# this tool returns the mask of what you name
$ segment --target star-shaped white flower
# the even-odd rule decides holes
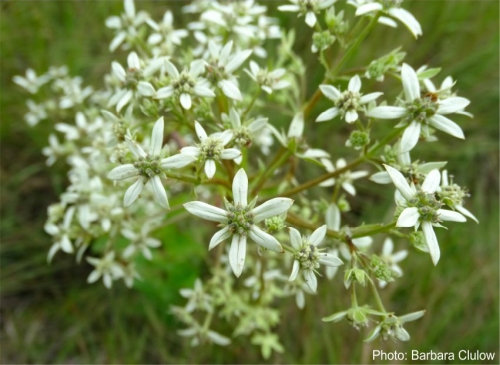
[[[187,110],[191,109],[193,96],[204,97],[215,97],[215,93],[210,89],[208,81],[205,79],[200,77],[200,75],[204,70],[204,60],[196,60],[191,62],[189,70],[185,69],[180,74],[178,70],[170,61],[165,61],[165,68],[170,77],[170,85],[164,87],[159,89],[156,94],[156,99],[162,99],[169,98],[173,96],[178,99],[182,107]]]
[[[440,258],[440,248],[434,231],[433,226],[440,227],[440,221],[466,222],[465,217],[460,213],[440,208],[442,203],[436,199],[435,193],[439,187],[440,181],[440,172],[436,169],[431,171],[418,189],[413,185],[409,185],[406,179],[399,171],[388,165],[384,165],[398,191],[401,196],[396,198],[397,204],[405,208],[398,217],[396,227],[415,227],[415,231],[421,226],[425,239],[426,243],[434,265],[437,264]]]
[[[286,73],[285,69],[280,68],[270,71],[266,68],[260,68],[258,64],[254,61],[250,61],[250,70],[245,69],[245,72],[265,91],[270,94],[275,90],[279,90],[290,86],[290,82],[285,80],[281,80],[281,77]]]
[[[232,186],[233,198],[233,204],[225,200],[226,210],[216,207],[200,201],[189,202],[183,205],[191,214],[210,221],[218,222],[223,228],[216,233],[212,238],[209,245],[209,250],[211,250],[224,240],[232,237],[231,246],[229,252],[229,263],[235,275],[239,277],[243,271],[246,252],[247,239],[249,238],[259,245],[269,250],[276,252],[284,252],[282,247],[278,241],[274,237],[260,229],[257,224],[268,218],[285,213],[293,204],[293,200],[288,198],[274,198],[255,208],[257,197],[250,203],[247,202],[248,185],[248,178],[244,169],[240,169],[234,177]]]
[[[380,255],[381,259],[385,261],[389,267],[397,277],[403,276],[403,272],[398,263],[403,260],[408,256],[408,250],[403,250],[393,253],[394,249],[394,244],[391,238],[389,237],[385,239],[382,250],[382,254]],[[383,289],[387,284],[387,282],[383,280],[379,280],[379,286]]]
[[[402,137],[400,144],[401,152],[409,151],[414,148],[418,141],[422,130],[426,131],[429,126],[461,139],[465,139],[462,129],[454,122],[443,115],[445,115],[462,111],[471,102],[467,99],[462,97],[452,97],[441,100],[435,100],[431,97],[421,97],[421,91],[419,81],[416,73],[412,67],[404,63],[401,69],[401,76],[404,90],[405,98],[404,106],[379,106],[372,109],[366,113],[367,117],[382,119],[397,119],[402,118],[402,125],[407,125]]]
[[[162,207],[169,209],[168,199],[165,190],[161,181],[161,177],[166,178],[163,169],[176,169],[184,167],[196,160],[194,157],[180,154],[161,159],[160,153],[163,145],[164,120],[162,116],[156,121],[152,131],[152,135],[150,143],[149,153],[146,153],[139,144],[134,141],[127,135],[125,139],[127,146],[133,154],[136,160],[133,164],[126,164],[116,167],[108,173],[108,178],[112,180],[121,180],[134,177],[137,178],[136,182],[127,189],[124,198],[124,206],[129,206],[138,198],[147,182],[151,182],[155,198]]]
[[[115,252],[110,250],[104,257],[100,258],[88,257],[87,260],[89,263],[95,266],[95,268],[89,275],[87,279],[87,283],[93,283],[102,277],[105,285],[109,290],[112,286],[112,281],[118,279],[124,276],[124,271],[121,265],[115,261]]]
[[[172,45],[180,45],[183,38],[187,37],[189,34],[187,30],[183,29],[174,29],[173,24],[173,17],[172,12],[169,10],[164,13],[162,22],[158,23],[153,20],[149,18],[146,20],[147,24],[155,31],[148,37],[148,44],[155,45],[164,46],[164,42],[168,50],[173,49]]]
[[[278,10],[288,12],[298,12],[300,16],[305,16],[305,20],[306,24],[310,27],[314,27],[317,21],[316,15],[322,10],[327,8],[334,4],[336,0],[288,0],[293,4],[282,5],[278,7]]]
[[[327,98],[333,101],[335,106],[323,112],[317,117],[316,122],[321,122],[333,119],[340,114],[342,118],[344,118],[347,123],[354,123],[358,118],[358,111],[363,110],[363,105],[368,103],[376,99],[384,93],[380,92],[376,92],[365,95],[363,95],[359,92],[361,88],[361,81],[360,76],[356,75],[350,79],[347,90],[341,93],[338,89],[331,85],[319,85],[320,89]]]
[[[345,191],[354,196],[356,195],[356,190],[353,184],[353,181],[364,177],[368,176],[368,171],[358,171],[352,172],[348,170],[336,178],[331,178],[326,180],[319,185],[325,187],[333,186],[337,183],[340,184]],[[330,160],[326,158],[322,158],[321,162],[325,167],[328,172],[332,172],[343,168],[347,165],[346,160],[342,158],[338,159],[335,167]]]
[[[354,5],[357,9],[355,15],[360,16],[368,14],[372,14],[379,11],[390,16],[390,17],[395,18],[403,23],[408,28],[415,38],[422,35],[422,29],[420,24],[416,18],[408,11],[400,7],[402,0],[383,1],[367,0],[348,0],[348,4]],[[397,27],[397,23],[392,19],[382,15],[377,22],[393,27]]]
[[[290,239],[292,246],[294,249],[294,261],[291,275],[290,276],[289,281],[295,280],[299,271],[302,271],[305,280],[309,288],[314,292],[316,292],[317,286],[317,280],[315,273],[321,264],[327,266],[336,267],[342,265],[343,263],[338,257],[330,253],[321,252],[317,247],[324,240],[327,230],[327,225],[323,225],[314,231],[309,237],[301,235],[297,229],[289,228]]]
[[[106,19],[106,27],[117,30],[117,33],[111,42],[109,48],[112,53],[115,50],[126,40],[136,37],[138,33],[137,29],[149,16],[143,11],[136,13],[134,2],[133,0],[124,0],[124,8],[125,12],[120,16],[112,16]]]
[[[222,159],[233,160],[238,163],[242,153],[237,148],[224,148],[231,140],[233,136],[233,132],[230,130],[226,130],[221,133],[215,133],[208,136],[206,132],[200,124],[195,120],[195,129],[201,143],[196,146],[191,146],[185,147],[180,150],[181,155],[189,156],[200,161],[202,163],[204,163],[204,169],[206,176],[210,179],[212,179],[216,171],[216,162]]]
[[[438,194],[445,204],[451,208],[458,211],[463,215],[473,220],[477,223],[479,223],[478,219],[468,210],[463,206],[463,199],[468,196],[467,191],[456,184],[451,180],[451,184],[448,174],[448,170],[443,170],[442,173],[441,185],[438,189]]]

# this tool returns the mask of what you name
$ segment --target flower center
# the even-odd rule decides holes
[[[439,195],[443,201],[445,201],[449,206],[462,205],[463,198],[469,195],[466,190],[462,188],[456,184],[452,184],[450,185],[441,187],[441,192],[440,190]]]
[[[219,138],[210,136],[199,145],[200,151],[200,156],[203,161],[208,159],[212,159],[218,161],[222,152],[224,149],[222,142]]]
[[[214,84],[221,80],[227,79],[228,77],[224,66],[218,64],[218,60],[215,60],[209,64],[206,68],[207,72],[207,78],[210,82]]]
[[[405,120],[409,123],[415,120],[416,121],[422,123],[426,123],[427,119],[433,116],[436,112],[438,108],[438,104],[430,98],[425,97],[423,98],[418,98],[410,102],[406,102],[406,107],[409,113],[406,117]]]
[[[191,93],[195,85],[195,82],[191,76],[187,71],[183,71],[179,76],[177,79],[172,82],[172,86],[177,94],[189,93]]]
[[[254,213],[250,212],[251,206],[242,207],[240,203],[235,206],[229,203],[228,204],[228,223],[229,231],[233,234],[238,234],[243,236],[247,235],[249,231],[254,223],[253,218],[253,214]]]
[[[162,173],[160,169],[160,156],[158,155],[152,156],[148,155],[145,157],[139,157],[137,161],[132,165],[138,170],[140,175],[146,177],[150,178],[156,175],[160,175]]]
[[[441,207],[442,203],[438,200],[437,201],[435,194],[431,194],[419,191],[416,196],[416,197],[410,200],[410,205],[418,208],[418,213],[419,211],[421,221],[428,221],[434,223],[439,222],[439,215],[436,211]]]
[[[317,12],[317,8],[318,2],[317,0],[300,0],[299,4],[300,8],[300,12],[303,14],[307,13],[307,12],[311,11],[315,13]]]
[[[350,110],[357,110],[359,107],[360,96],[359,92],[346,90],[348,91],[343,92],[342,96],[336,101],[336,106],[340,109],[341,109],[343,113],[345,113]]]
[[[320,264],[319,262],[320,252],[316,246],[312,244],[311,245],[307,239],[303,239],[301,248],[295,253],[295,259],[298,260],[302,269],[311,270],[319,268]]]
[[[135,90],[138,84],[142,77],[142,73],[141,70],[133,68],[128,68],[127,71],[125,80],[124,84],[125,88],[133,90]]]

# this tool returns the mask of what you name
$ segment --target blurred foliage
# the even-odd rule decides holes
[[[157,234],[165,241],[162,250],[156,251],[154,261],[142,266],[144,279],[131,291],[120,284],[108,291],[101,285],[87,285],[85,280],[91,268],[85,263],[75,266],[73,257],[58,254],[51,265],[46,265],[46,255],[51,243],[42,230],[47,206],[57,200],[66,183],[63,163],[47,170],[41,152],[51,128],[48,124],[29,129],[23,120],[26,96],[12,84],[12,76],[23,73],[29,67],[43,73],[51,65],[68,64],[71,74],[83,76],[86,84],[99,85],[102,75],[109,71],[111,59],[124,58],[124,54],[110,55],[107,49],[112,33],[103,24],[107,16],[122,12],[122,2],[87,1],[77,2],[55,1],[38,2],[4,1],[0,4],[0,30],[2,65],[0,74],[1,100],[0,108],[1,176],[1,329],[1,363],[262,363],[258,348],[237,337],[229,348],[211,348],[208,353],[193,349],[175,333],[179,326],[168,311],[170,305],[184,303],[178,294],[179,287],[191,286],[195,278],[206,270],[201,262],[207,247],[198,238],[202,233],[186,225],[166,228]],[[308,298],[305,311],[297,310],[292,298],[280,302],[283,321],[277,330],[286,351],[273,357],[273,363],[370,363],[372,349],[458,352],[462,349],[496,352],[498,357],[498,277],[498,122],[499,6],[497,1],[431,1],[409,2],[407,7],[421,22],[425,36],[415,41],[401,25],[396,30],[380,25],[368,38],[353,63],[359,67],[401,45],[407,53],[406,61],[415,67],[425,64],[444,68],[437,81],[452,74],[461,95],[471,99],[470,110],[475,119],[457,118],[467,137],[466,143],[439,134],[442,143],[420,145],[418,152],[430,160],[435,156],[450,160],[449,167],[459,184],[468,186],[472,194],[467,206],[480,219],[480,226],[470,222],[437,232],[443,257],[437,267],[433,267],[427,255],[415,253],[403,265],[405,275],[395,286],[390,284],[383,294],[396,312],[403,313],[426,309],[424,318],[406,326],[412,337],[411,343],[362,343],[363,336],[344,323],[321,323],[320,318],[347,307],[348,299],[339,275],[328,289]],[[335,134],[325,132],[328,126],[324,123],[316,126],[310,137],[320,144],[338,146],[338,156],[342,156],[349,127],[343,124]],[[381,196],[366,202],[364,215],[375,220],[385,216],[387,203],[392,199],[390,189],[381,189]],[[279,14],[283,24],[298,24],[297,50],[309,49],[311,31],[293,14]],[[136,5],[159,19],[168,5],[178,10],[180,3],[141,2]],[[367,182],[358,187],[360,197],[366,198],[374,185]],[[306,65],[321,71],[314,56],[305,51]],[[316,83],[322,78],[319,73],[310,79]],[[275,2],[262,2],[274,9]]]

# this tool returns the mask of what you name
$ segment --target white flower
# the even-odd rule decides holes
[[[314,27],[317,21],[316,15],[322,10],[327,8],[334,4],[336,0],[290,0],[291,5],[284,5],[278,6],[278,10],[282,11],[293,12],[298,12],[300,16],[305,16],[305,20],[306,24],[310,27]]]
[[[13,77],[13,82],[22,87],[32,94],[34,94],[38,92],[39,87],[49,81],[50,77],[47,75],[37,76],[34,70],[29,67],[26,71],[26,76],[24,77],[17,75]]]
[[[463,215],[472,219],[477,223],[479,223],[477,218],[469,211],[463,206],[463,199],[468,196],[467,191],[456,184],[449,178],[447,170],[443,170],[442,173],[441,185],[437,191],[439,196],[446,205],[453,209],[458,211]]]
[[[442,204],[436,199],[435,195],[440,183],[440,174],[437,169],[430,171],[418,190],[413,184],[410,186],[403,175],[397,170],[390,166],[384,165],[401,196],[397,198],[397,203],[405,208],[399,216],[396,225],[398,227],[415,227],[415,231],[421,226],[429,252],[435,266],[438,262],[440,257],[440,250],[433,226],[441,227],[440,222],[444,221],[465,222],[466,220],[464,216],[456,212],[439,208]]]
[[[403,64],[401,71],[401,76],[406,100],[403,106],[379,106],[372,109],[365,115],[372,118],[387,119],[396,119],[403,118],[401,125],[407,125],[402,137],[400,148],[402,152],[410,151],[417,143],[420,136],[421,130],[428,134],[427,127],[431,126],[455,137],[465,139],[462,129],[454,122],[444,116],[444,115],[462,111],[471,101],[462,97],[452,97],[442,100],[436,100],[431,97],[421,97],[419,80],[416,73],[410,65]]]
[[[340,184],[345,191],[352,195],[356,195],[356,191],[354,186],[353,181],[364,177],[368,175],[368,171],[360,171],[352,172],[348,170],[341,174],[336,178],[327,179],[319,185],[325,187],[332,186],[336,184]],[[346,161],[342,158],[338,159],[335,167],[329,159],[323,158],[322,157],[321,161],[325,167],[328,172],[333,172],[337,170],[342,169],[347,165]]]
[[[398,263],[406,258],[408,254],[408,250],[403,250],[393,253],[394,248],[394,244],[391,238],[389,237],[385,239],[382,250],[382,254],[380,256],[382,260],[384,260],[394,274],[398,277],[402,276],[404,271],[399,267]],[[382,289],[387,285],[387,281],[379,280],[379,285]]]
[[[294,249],[294,261],[291,275],[290,276],[289,281],[295,280],[299,271],[301,271],[306,282],[311,291],[316,292],[317,286],[317,279],[315,275],[316,269],[318,269],[320,264],[334,267],[342,265],[344,263],[337,257],[330,253],[324,253],[316,247],[324,240],[327,230],[327,226],[323,225],[314,231],[310,237],[301,236],[298,230],[290,227],[289,230],[291,244]]]
[[[212,299],[210,295],[205,292],[203,288],[202,282],[198,277],[194,284],[194,289],[188,288],[181,288],[180,291],[181,296],[189,300],[187,304],[186,303],[185,309],[188,313],[192,313],[197,309],[201,309],[210,312],[214,309],[211,304]]]
[[[146,259],[151,260],[152,256],[150,248],[157,248],[161,246],[161,240],[150,237],[149,236],[151,229],[154,228],[153,226],[147,222],[141,226],[139,234],[130,228],[126,227],[121,230],[121,233],[123,236],[131,241],[128,247],[124,250],[122,255],[124,259],[128,259],[134,255],[136,251],[141,251],[142,254]]]
[[[118,112],[132,100],[140,96],[147,97],[151,97],[155,95],[155,90],[151,83],[144,81],[144,78],[150,76],[160,68],[163,62],[163,59],[156,59],[151,62],[149,66],[142,70],[140,59],[135,52],[131,52],[127,58],[127,71],[118,62],[112,61],[112,67],[113,75],[119,80],[122,85],[122,87],[115,92],[108,102],[108,107],[116,105],[116,111]]]
[[[175,169],[184,167],[197,160],[190,156],[180,154],[161,159],[160,153],[163,143],[163,135],[164,125],[163,116],[156,121],[152,131],[149,153],[147,153],[134,141],[128,136],[125,137],[126,144],[137,160],[132,164],[126,164],[116,167],[108,174],[108,178],[114,180],[120,180],[135,177],[137,177],[136,182],[127,189],[124,198],[124,206],[129,206],[138,198],[146,183],[151,182],[155,198],[162,207],[169,209],[169,207],[166,193],[161,181],[160,177],[165,177],[164,169]]]
[[[68,208],[64,216],[62,225],[56,225],[52,223],[48,223],[44,226],[44,230],[49,234],[55,238],[55,242],[50,249],[48,255],[48,262],[50,262],[55,254],[61,249],[67,253],[73,253],[74,249],[69,236],[72,222],[75,210],[74,206]]]
[[[451,76],[447,76],[443,81],[438,90],[432,81],[428,78],[423,79],[423,83],[428,91],[427,95],[430,97],[435,97],[439,99],[445,99],[456,96],[456,93],[452,92],[452,88],[455,84],[457,82],[453,80]],[[471,113],[463,111],[457,111],[454,113],[465,115],[472,118],[473,116]],[[417,76],[419,73],[417,69]]]
[[[123,277],[124,273],[122,266],[115,261],[115,252],[110,250],[104,257],[100,259],[92,257],[88,257],[87,260],[89,263],[95,266],[95,268],[89,275],[87,279],[87,283],[93,283],[102,277],[105,285],[108,289],[112,287],[112,281]]]
[[[124,0],[124,8],[125,12],[120,16],[112,16],[106,19],[106,27],[117,30],[117,33],[111,42],[109,48],[112,53],[115,50],[125,41],[137,37],[138,30],[137,29],[148,17],[146,13],[141,11],[136,14],[134,2],[133,0]]]
[[[216,171],[216,161],[219,161],[220,159],[233,160],[237,161],[241,154],[240,150],[233,148],[224,148],[231,140],[233,136],[233,131],[227,130],[221,133],[215,133],[209,136],[207,134],[201,125],[195,120],[195,129],[201,144],[195,147],[191,146],[185,147],[180,150],[180,154],[191,157],[195,160],[197,159],[202,163],[204,163],[204,169],[206,176],[210,179],[212,179]]]
[[[410,336],[407,331],[403,327],[404,323],[416,320],[420,318],[425,314],[425,310],[415,312],[411,313],[398,317],[391,313],[380,322],[372,331],[369,335],[364,341],[366,342],[370,342],[374,340],[381,335],[384,340],[386,340],[389,338],[402,341],[410,341]]]
[[[348,0],[348,4],[354,5],[357,9],[355,15],[358,16],[369,14],[380,11],[402,22],[410,31],[414,36],[416,38],[422,34],[421,26],[417,19],[408,11],[400,7],[403,0],[377,1],[373,0]],[[383,24],[393,27],[397,27],[397,23],[389,17],[381,16],[378,21]]]
[[[245,68],[245,72],[265,91],[270,94],[275,90],[279,90],[290,86],[290,82],[285,80],[279,80],[285,73],[285,69],[280,68],[270,71],[266,68],[260,68],[256,62],[250,60],[250,71]]]
[[[46,105],[42,104],[43,103],[37,104],[32,100],[28,100],[27,99],[26,104],[28,107],[29,111],[25,114],[24,118],[28,124],[28,125],[33,126],[37,125],[40,121],[46,119],[47,117]]]
[[[215,97],[215,93],[211,90],[208,81],[198,76],[204,71],[204,60],[196,60],[191,62],[189,70],[185,69],[180,73],[174,65],[169,61],[165,61],[165,67],[167,72],[170,76],[170,85],[161,88],[157,91],[156,98],[161,99],[169,98],[173,96],[178,99],[182,107],[187,110],[191,109],[193,96],[204,97]]]
[[[46,164],[47,166],[51,166],[54,164],[58,157],[63,155],[67,152],[65,146],[60,144],[58,139],[57,139],[56,135],[50,133],[49,138],[49,145],[51,146],[44,147],[42,150],[42,154],[48,157]]]
[[[213,84],[220,88],[225,95],[230,98],[235,100],[242,101],[242,96],[236,78],[233,74],[246,60],[252,53],[252,50],[243,50],[231,55],[231,51],[233,46],[233,41],[230,41],[223,47],[218,46],[215,42],[211,41],[208,44],[210,56],[210,59],[207,63],[207,77]]]
[[[184,29],[180,29],[176,30],[173,27],[173,17],[172,12],[169,10],[164,13],[164,15],[161,23],[157,23],[153,20],[148,18],[146,21],[151,27],[155,31],[148,38],[148,43],[152,45],[157,45],[164,46],[166,43],[167,49],[171,50],[173,45],[181,45],[181,40],[189,35],[188,31]]]
[[[268,201],[257,207],[255,207],[257,197],[249,204],[247,203],[248,183],[248,179],[244,170],[240,169],[234,177],[232,188],[233,196],[233,204],[225,200],[226,210],[198,201],[189,202],[183,205],[190,213],[204,219],[220,223],[223,228],[214,235],[211,240],[208,249],[212,249],[225,239],[232,237],[231,246],[229,252],[229,263],[235,275],[239,277],[243,270],[246,253],[246,248],[247,238],[249,238],[261,246],[272,251],[279,252],[284,252],[281,245],[274,237],[260,229],[257,224],[268,218],[285,213],[293,203],[293,200],[288,198],[275,198]]]
[[[235,144],[241,147],[245,146],[249,147],[253,140],[259,136],[266,127],[268,122],[268,118],[258,118],[248,123],[242,125],[240,117],[236,110],[233,108],[231,108],[229,114],[230,115],[222,114],[222,119],[225,123],[229,122],[232,128],[233,134],[233,140]]]
[[[319,85],[320,89],[327,98],[333,101],[335,106],[323,112],[317,117],[316,122],[321,122],[333,119],[340,114],[342,118],[344,118],[347,123],[354,123],[358,118],[358,111],[364,110],[362,106],[374,100],[384,93],[380,92],[376,92],[365,95],[363,95],[359,92],[361,87],[361,81],[360,76],[356,75],[350,79],[347,91],[341,92],[333,86],[329,85]]]

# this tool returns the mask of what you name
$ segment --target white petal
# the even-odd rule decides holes
[[[349,91],[358,92],[361,88],[361,80],[359,76],[357,75],[355,75],[355,76],[351,78],[348,85],[348,89]]]
[[[239,204],[243,207],[247,206],[248,182],[248,178],[246,173],[244,169],[240,169],[235,175],[234,177],[232,186],[233,198],[235,205]]]
[[[331,267],[337,267],[343,264],[342,260],[341,260],[336,256],[332,254],[326,253],[320,253],[319,260],[320,264]]]
[[[364,14],[375,11],[379,11],[383,9],[383,8],[382,4],[375,2],[371,2],[360,5],[355,12],[356,17],[357,16],[364,15]]]
[[[150,180],[150,181],[153,188],[154,195],[156,200],[160,205],[161,206],[166,209],[170,209],[169,206],[167,197],[165,189],[161,182],[160,176],[156,175]]]
[[[340,229],[341,215],[340,211],[337,205],[333,203],[328,206],[326,213],[325,221],[326,221],[327,228],[331,230],[337,231]]]
[[[225,66],[227,63],[232,49],[233,43],[233,41],[231,40],[225,45],[224,46],[220,52],[219,59],[219,64]]]
[[[421,124],[417,121],[413,121],[408,125],[403,133],[402,138],[400,142],[400,152],[407,152],[411,150],[415,147],[418,142],[420,135],[421,128]]]
[[[218,85],[226,96],[232,99],[240,101],[242,100],[242,96],[240,91],[235,83],[229,80],[221,80]]]
[[[120,17],[116,16],[112,16],[108,18],[107,18],[105,22],[106,26],[109,28],[116,29],[120,29],[121,27],[121,21]]]
[[[208,87],[202,84],[196,84],[194,88],[193,89],[194,94],[201,97],[215,97],[215,93]]]
[[[231,74],[234,71],[240,67],[242,63],[246,61],[247,58],[251,55],[252,51],[253,50],[245,50],[238,53],[233,57],[231,59],[227,64],[225,68],[226,72]]]
[[[294,281],[296,278],[300,268],[300,263],[298,260],[294,260],[291,274],[288,280],[290,281]]]
[[[398,219],[396,225],[398,227],[412,227],[416,226],[418,221],[420,217],[420,214],[417,207],[408,207],[403,210]]]
[[[394,249],[394,245],[392,239],[390,238],[386,238],[383,245],[382,254],[384,256],[390,256],[392,253]]]
[[[112,52],[116,50],[123,42],[125,39],[127,35],[126,32],[122,32],[119,32],[113,39],[110,44],[109,49]]]
[[[223,150],[220,156],[221,159],[232,160],[237,158],[241,156],[243,154],[238,149],[232,148],[227,149]]]
[[[437,210],[438,216],[438,218],[443,221],[464,222],[466,221],[466,218],[461,214],[457,212],[449,210],[443,209],[439,209]]]
[[[169,61],[165,61],[165,69],[167,72],[171,77],[171,78],[176,79],[180,76],[178,71],[176,67]]]
[[[183,147],[180,151],[181,154],[186,155],[197,158],[200,154],[200,150],[198,147],[190,146],[186,146],[188,147]]]
[[[204,169],[205,173],[208,178],[208,179],[212,179],[215,174],[216,170],[216,165],[215,161],[211,159],[207,159],[205,162]]]
[[[174,90],[172,86],[165,86],[167,87],[160,88],[156,93],[155,99],[163,99],[171,97],[174,94]]]
[[[357,120],[358,118],[358,113],[355,111],[357,110],[350,110],[346,112],[345,116],[345,120],[346,122],[351,124]]]
[[[67,253],[72,253],[74,252],[72,244],[67,235],[63,235],[61,238],[60,245],[62,250]]]
[[[293,248],[297,250],[300,249],[300,248],[302,244],[302,238],[300,233],[299,232],[299,231],[292,227],[289,227],[289,230],[290,242]]]
[[[283,253],[284,251],[282,247],[279,243],[274,237],[258,228],[257,226],[253,225],[249,232],[249,236],[254,242],[267,249],[276,252]]]
[[[375,92],[371,93],[361,96],[360,100],[360,104],[366,104],[376,99],[380,96],[383,95],[383,92]]]
[[[462,206],[455,206],[455,209],[459,211],[463,215],[472,219],[477,223],[479,223],[478,219],[469,211],[465,208]]]
[[[133,93],[131,90],[127,90],[120,100],[119,101],[116,106],[116,111],[118,112],[126,105],[127,105],[132,98],[133,97]]]
[[[463,109],[471,103],[468,99],[461,97],[451,97],[446,99],[442,100],[439,101],[439,107],[437,111],[438,114],[447,114],[454,113]]]
[[[146,153],[139,144],[132,140],[128,137],[127,138],[126,136],[125,141],[128,147],[134,155],[137,158],[142,157],[146,157],[147,155]]]
[[[384,171],[380,171],[370,176],[369,180],[379,184],[388,184],[392,182],[392,181],[388,173]]]
[[[316,16],[313,11],[309,11],[306,13],[305,20],[306,24],[310,26],[311,28],[315,26],[317,20]]]
[[[191,108],[192,104],[191,96],[190,95],[186,93],[182,93],[180,96],[180,103],[183,108],[187,110],[188,110]]]
[[[163,40],[163,36],[161,34],[157,33],[153,33],[148,37],[147,42],[152,45],[155,45],[159,43]]]
[[[206,203],[198,201],[189,202],[184,204],[185,209],[192,214],[199,217],[204,219],[221,223],[227,223],[228,219],[227,212],[221,208],[215,207]]]
[[[138,170],[131,164],[127,164],[119,166],[116,167],[108,173],[107,178],[113,180],[120,180],[125,179],[139,175],[138,174]]]
[[[142,191],[144,187],[145,183],[144,179],[141,176],[135,183],[128,188],[124,196],[124,201],[123,203],[125,207],[126,207],[132,204],[138,197]]]
[[[200,59],[201,60],[196,60],[191,62],[190,66],[190,70],[189,73],[193,78],[197,78],[204,70],[205,66],[205,61]]]
[[[444,116],[436,114],[429,119],[429,124],[435,128],[453,136],[461,139],[465,139],[465,137],[462,130],[459,125]]]
[[[231,140],[233,136],[233,132],[230,130],[225,130],[225,131],[220,134],[219,133],[219,138],[221,141],[223,146],[227,145]]]
[[[440,250],[436,235],[430,222],[422,222],[422,229],[431,258],[434,265],[438,265],[437,264],[440,258]]]
[[[254,215],[254,222],[258,223],[266,219],[274,216],[279,215],[285,212],[290,208],[293,203],[293,200],[289,198],[274,198],[253,209],[252,212]]]
[[[140,81],[138,84],[137,89],[140,94],[144,96],[151,96],[155,95],[156,92],[153,86],[148,82]]]
[[[313,271],[311,270],[304,270],[303,273],[304,278],[306,282],[306,283],[311,290],[312,292],[316,292],[317,288],[317,279]]]
[[[404,116],[408,113],[407,109],[403,107],[385,106],[378,106],[368,111],[365,116],[380,119],[395,119],[400,118]]]
[[[100,272],[96,270],[93,270],[89,275],[87,279],[87,283],[93,283],[97,281],[101,276]]]
[[[278,6],[278,10],[288,12],[296,12],[300,11],[300,7],[299,5],[291,4],[286,4],[288,5],[284,5]]]
[[[411,32],[416,39],[420,35],[422,35],[422,30],[420,24],[417,20],[411,13],[406,10],[402,8],[394,8],[389,9],[388,13],[394,17],[400,20]]]
[[[232,239],[232,241],[229,252],[229,262],[235,276],[238,277],[240,276],[243,270],[246,253],[246,240],[247,240],[246,236],[242,236],[238,234],[235,234]]]
[[[432,194],[433,193],[437,190],[440,184],[441,175],[437,169],[434,169],[427,175],[421,187],[424,192]]]
[[[294,117],[291,122],[288,132],[287,136],[290,138],[297,137],[297,138],[302,136],[304,128],[304,116],[303,112],[299,112],[294,115]]]
[[[127,63],[129,68],[139,70],[140,68],[140,62],[138,57],[136,53],[135,52],[132,52],[128,55],[127,59]]]
[[[120,81],[125,82],[126,78],[126,73],[124,69],[118,62],[114,61],[112,63],[112,70],[114,74]]]
[[[197,158],[194,156],[187,154],[181,153],[170,157],[162,159],[160,162],[161,167],[165,169],[177,169],[182,168],[194,162]]]
[[[150,149],[149,153],[155,156],[160,154],[163,145],[164,121],[163,117],[160,117],[155,123],[152,132],[152,136],[150,144]]]
[[[309,238],[309,241],[311,245],[317,246],[324,240],[327,230],[327,225],[323,225],[315,230],[311,235]]]
[[[225,346],[231,343],[230,339],[214,331],[210,330],[207,333],[207,337],[214,343],[221,346]]]
[[[134,1],[132,0],[124,0],[124,4],[125,12],[126,14],[129,19],[133,19],[135,16],[135,10]]]
[[[319,85],[319,87],[322,93],[329,99],[333,101],[335,101],[340,98],[342,94],[338,89],[333,86],[329,85]]]
[[[401,70],[401,74],[403,86],[406,98],[406,100],[410,102],[420,97],[420,87],[417,74],[412,67],[405,63],[403,63]]]
[[[215,233],[211,240],[209,244],[209,250],[213,249],[215,247],[221,242],[226,239],[230,237],[232,233],[229,231],[229,227],[227,226]]]
[[[399,171],[392,167],[388,165],[384,165],[384,166],[389,174],[390,177],[396,187],[404,197],[407,201],[413,198],[414,194],[408,183],[405,178]]]

